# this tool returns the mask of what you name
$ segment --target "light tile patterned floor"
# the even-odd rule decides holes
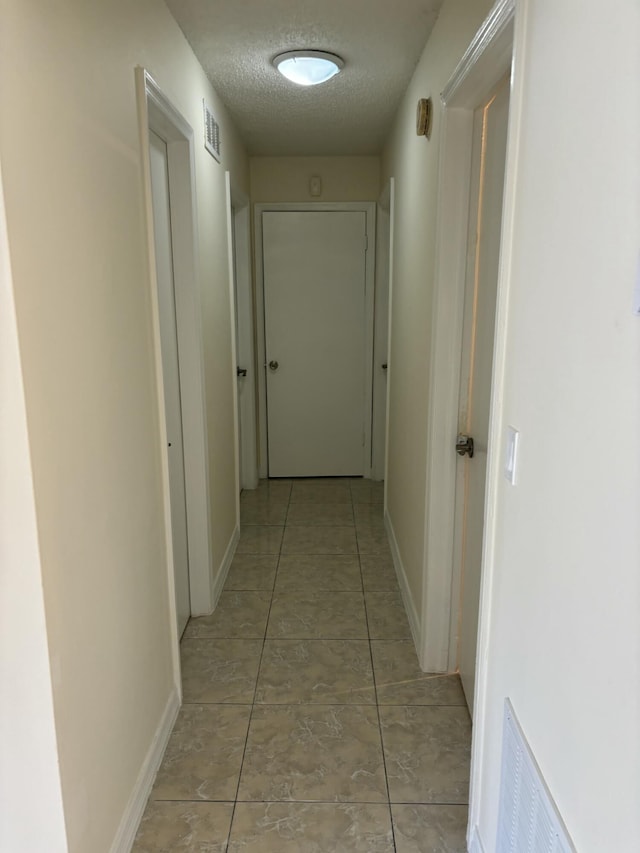
[[[242,536],[218,606],[213,616],[190,620],[182,642],[183,704],[133,848],[134,853],[353,853],[465,853],[471,723],[457,676],[426,675],[419,670],[382,520],[383,485],[364,480],[326,480],[262,481],[257,490],[242,494]]]

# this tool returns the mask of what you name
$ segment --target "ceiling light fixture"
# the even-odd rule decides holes
[[[282,75],[292,82],[304,86],[311,86],[326,82],[341,71],[344,66],[344,61],[341,57],[327,52],[312,50],[295,50],[279,54],[273,60],[273,64]]]

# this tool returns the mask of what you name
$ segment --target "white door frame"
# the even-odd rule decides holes
[[[257,356],[258,370],[260,477],[268,477],[268,453],[267,432],[265,326],[262,213],[271,211],[282,212],[290,211],[311,212],[331,211],[342,212],[348,211],[364,212],[366,217],[366,232],[368,240],[365,261],[365,371],[364,426],[365,435],[363,477],[371,477],[373,361],[375,265],[376,206],[374,202],[360,202],[338,203],[323,202],[319,203],[261,203],[254,206],[256,282]]]
[[[392,328],[393,294],[395,238],[395,177],[390,177],[389,182],[389,271],[388,294],[388,308],[387,325],[388,329],[387,344],[388,353],[387,384],[387,401],[385,417],[384,482],[385,480],[383,513],[386,520],[388,516],[387,495],[387,488],[389,464],[389,436],[390,414],[390,402],[393,377],[393,368],[390,357],[391,350]]]
[[[388,400],[389,380],[389,321],[393,262],[394,222],[393,209],[394,179],[390,177],[377,202],[376,243],[374,334],[372,424],[372,464],[371,477],[375,480],[385,480],[386,468],[387,405],[379,406],[380,396]],[[387,364],[386,370],[381,366]]]
[[[458,421],[467,245],[467,232],[470,190],[472,134],[474,110],[484,95],[492,89],[508,69],[512,54],[514,0],[500,0],[478,32],[441,95],[443,105],[440,150],[438,207],[435,261],[436,270],[431,338],[431,400],[428,434],[424,559],[425,577],[422,611],[421,665],[430,672],[455,669],[456,649],[452,639],[456,630],[458,610],[459,572],[454,568],[457,459],[454,450]],[[508,145],[506,170],[510,158]]]
[[[150,129],[167,143],[169,178],[171,196],[176,315],[183,429],[191,612],[196,614],[211,613],[214,605],[211,554],[210,501],[207,473],[209,469],[208,460],[203,351],[201,331],[196,239],[197,231],[193,130],[144,68],[138,67],[135,71],[147,236],[147,246],[151,284],[150,292],[160,432],[162,444],[162,475],[172,624],[175,624],[175,595],[168,466],[159,316],[157,291],[149,144]],[[179,654],[176,641],[173,654]]]
[[[254,351],[254,303],[252,282],[250,200],[248,196],[232,184],[231,175],[227,171],[227,180],[230,216],[229,228],[235,236],[231,249],[232,253],[230,268],[234,273],[232,304],[237,307],[236,363],[233,368],[242,367],[248,371],[247,376],[238,380],[244,385],[238,409],[240,419],[235,438],[239,448],[240,489],[256,489],[258,484],[256,405],[256,371]],[[236,325],[234,316],[233,330]]]
[[[478,819],[481,790],[482,736],[486,720],[487,660],[494,565],[496,504],[504,445],[502,431],[507,322],[523,83],[523,56],[527,0],[508,0],[498,0],[470,45],[441,94],[442,103],[434,299],[431,357],[431,407],[428,428],[427,483],[424,555],[425,577],[422,605],[420,663],[424,670],[445,671],[455,664],[456,651],[452,642],[458,613],[459,577],[454,576],[456,484],[456,457],[453,449],[457,432],[469,200],[473,111],[483,97],[511,67],[510,107],[497,296],[485,503],[485,512],[476,673],[474,735],[472,748],[469,850],[478,850],[474,829]]]

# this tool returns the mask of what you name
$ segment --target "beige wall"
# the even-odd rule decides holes
[[[214,565],[218,567],[236,525],[232,377],[224,170],[232,168],[235,182],[249,191],[247,161],[224,111],[171,16],[160,0],[40,3],[36,0],[3,0],[0,57],[0,141],[31,454],[62,787],[69,848],[76,853],[108,851],[174,685],[171,652],[159,429],[133,67],[143,64],[195,129],[198,194],[200,278],[205,346]],[[206,96],[220,117],[226,161],[220,166],[201,148],[202,98]]]
[[[435,239],[440,117],[439,94],[491,6],[490,0],[446,0],[399,110],[383,157],[382,172],[383,183],[395,176],[395,205],[392,325],[390,343],[390,363],[387,504],[415,609],[419,614],[422,607],[422,582],[424,544],[426,443],[429,391],[429,364]],[[414,133],[417,99],[432,96],[434,107],[434,122],[430,141]]]
[[[380,194],[380,158],[372,156],[337,157],[252,157],[250,163],[252,202],[323,202],[376,201]],[[313,199],[309,192],[309,180],[311,176],[320,176],[322,180],[322,195]]]
[[[0,472],[0,659],[0,815],[0,851],[46,850],[61,853],[67,850],[53,708],[50,665],[45,620],[31,468],[23,390],[1,184],[0,182],[0,365]],[[26,796],[25,792],[32,791],[37,779],[37,796]]]

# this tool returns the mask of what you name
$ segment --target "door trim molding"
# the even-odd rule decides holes
[[[479,840],[481,824],[482,774],[488,713],[487,701],[489,668],[488,663],[494,584],[497,509],[504,449],[503,427],[504,421],[504,388],[507,359],[507,338],[510,292],[512,285],[511,275],[517,203],[518,168],[522,133],[522,111],[524,100],[527,25],[529,13],[529,0],[516,0],[512,17],[511,42],[511,82],[509,123],[503,203],[501,246],[496,307],[496,320],[494,344],[492,397],[489,431],[489,451],[487,465],[487,483],[485,501],[485,517],[477,651],[475,700],[474,708],[476,734],[472,743],[469,824],[476,827]]]
[[[474,109],[483,96],[499,81],[501,74],[500,69],[508,67],[512,53],[513,41],[513,24],[515,9],[515,0],[498,0],[476,34],[441,93],[441,101],[444,107]]]
[[[172,223],[175,281],[176,317],[179,358],[183,431],[191,612],[210,613],[213,608],[213,576],[211,552],[211,532],[206,409],[197,258],[197,227],[194,136],[191,126],[166,96],[146,69],[137,66],[135,73],[150,285],[150,296],[160,438],[163,445],[161,460],[171,617],[175,625],[175,594],[166,431],[155,257],[151,179],[149,153],[149,132],[150,128],[167,143],[170,188],[173,212]],[[177,637],[174,646],[174,674],[180,690],[179,651]]]
[[[240,423],[236,425],[235,441],[239,448],[239,489],[256,489],[258,482],[256,404],[256,376],[254,346],[254,304],[252,280],[251,238],[251,210],[249,197],[233,185],[231,173],[227,172],[226,177],[230,217],[229,224],[231,244],[230,270],[234,271],[231,283],[232,308],[235,304],[237,291],[238,332],[235,344],[235,359],[233,367],[242,366],[248,370],[247,376],[241,380],[233,378],[238,397],[238,381],[244,382],[245,386],[236,409],[239,413]],[[235,334],[235,314],[232,318],[232,330]],[[235,231],[235,247],[231,238]]]
[[[511,84],[500,256],[497,293],[485,506],[472,749],[469,827],[477,827],[480,812],[488,672],[487,660],[493,580],[496,504],[501,472],[503,388],[506,356],[506,333],[522,104],[523,100],[523,61],[528,0],[498,0],[443,90],[435,264],[434,306],[431,331],[431,404],[428,427],[423,599],[422,603],[420,663],[424,670],[447,671],[455,659],[456,594],[459,582],[454,573],[454,537],[457,459],[453,449],[457,425],[466,257],[466,236],[469,202],[473,108],[511,67]]]
[[[387,457],[387,408],[389,385],[389,316],[391,308],[391,286],[393,265],[394,221],[393,209],[394,195],[394,178],[390,176],[378,200],[376,212],[376,266],[375,270],[374,323],[372,424],[372,479],[384,480],[386,475]],[[387,258],[384,266],[381,256],[381,245],[384,245]],[[379,406],[379,398],[384,396],[384,406]],[[387,370],[382,369],[382,363],[387,363]]]
[[[365,434],[363,476],[371,477],[372,417],[374,316],[376,212],[376,202],[303,202],[299,203],[258,203],[254,205],[255,261],[256,269],[256,316],[257,338],[256,357],[258,384],[259,458],[259,476],[265,479],[268,475],[268,452],[266,390],[265,320],[262,213],[267,212],[284,212],[288,211],[311,212],[329,211],[344,212],[349,211],[364,212],[366,216],[366,233],[368,237],[365,272],[365,339],[366,343],[365,360],[364,430]]]
[[[500,0],[474,39],[444,90],[440,154],[435,266],[434,307],[432,318],[430,372],[431,403],[428,430],[424,556],[425,580],[423,584],[420,661],[425,671],[452,671],[456,669],[459,569],[455,560],[455,517],[457,474],[457,458],[453,450],[457,431],[466,273],[466,254],[470,185],[473,112],[476,105],[508,69],[511,53],[505,50],[505,38],[510,46],[513,35],[513,0]],[[501,26],[489,25],[496,17],[499,6]]]
[[[387,490],[389,463],[389,452],[390,404],[393,372],[393,368],[390,357],[391,350],[393,299],[395,238],[395,177],[389,177],[389,212],[390,228],[389,251],[389,271],[387,333],[387,396],[385,418],[385,441],[384,464],[384,514],[388,514]]]

